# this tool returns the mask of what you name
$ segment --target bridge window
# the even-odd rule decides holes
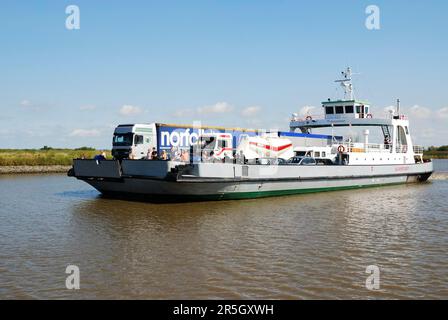
[[[335,107],[336,109],[336,114],[342,114],[344,113],[344,109],[343,106],[337,106]]]
[[[326,107],[326,114],[334,114],[334,107]]]
[[[345,113],[354,113],[354,107],[351,105],[347,105],[349,106],[345,106]]]

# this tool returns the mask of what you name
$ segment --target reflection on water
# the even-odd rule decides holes
[[[433,160],[434,170],[436,172],[448,172],[448,159],[435,159]]]
[[[448,215],[445,198],[448,191],[448,181],[436,181],[432,183],[251,200],[178,204],[156,204],[106,199],[84,183],[59,175],[38,176],[4,176],[0,178],[1,202],[0,298],[144,298],[148,299],[171,298],[286,298],[448,298],[448,235]],[[81,272],[81,289],[76,291],[65,290],[65,267],[69,264],[79,265]],[[373,264],[381,268],[381,290],[374,292],[365,289],[366,267]]]
[[[98,191],[94,190],[96,189],[91,189],[89,190],[85,190],[65,191],[54,194],[57,196],[65,197],[70,198],[91,199],[99,195]]]

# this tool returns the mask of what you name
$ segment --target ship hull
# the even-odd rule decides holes
[[[203,164],[195,165],[188,169],[186,174],[178,174],[174,177],[152,176],[147,176],[140,174],[145,171],[141,168],[139,173],[134,167],[134,175],[124,175],[119,178],[95,177],[78,177],[91,185],[106,196],[132,198],[161,202],[182,201],[222,200],[258,198],[349,189],[383,186],[426,181],[432,173],[432,162],[412,165],[364,166],[321,166],[317,167],[287,166],[268,167],[264,166],[247,166],[227,164]],[[140,163],[139,166],[147,166],[151,163]]]

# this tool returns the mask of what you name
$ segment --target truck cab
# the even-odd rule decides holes
[[[113,144],[112,155],[114,158],[119,160],[127,158],[132,159],[141,159],[146,157],[148,153],[152,151],[152,148],[157,148],[156,130],[154,124],[123,124],[115,128],[112,144]]]

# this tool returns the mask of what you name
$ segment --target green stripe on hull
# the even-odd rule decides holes
[[[245,199],[262,198],[269,197],[288,196],[298,194],[312,193],[345,190],[376,187],[398,185],[407,183],[405,182],[395,182],[393,183],[380,184],[368,185],[359,185],[339,187],[316,188],[306,189],[280,190],[268,191],[244,192],[225,193],[220,195],[207,195],[191,196],[195,199],[197,197],[206,200],[232,200]]]
[[[269,197],[280,196],[284,196],[302,194],[322,192],[335,191],[355,189],[398,185],[404,184],[407,182],[396,182],[394,183],[381,184],[363,185],[358,185],[335,187],[316,188],[304,189],[280,190],[269,191],[247,192],[227,193],[223,194],[203,195],[194,195],[182,196],[179,198],[187,199],[191,201],[218,200],[231,200],[248,199]]]
[[[407,182],[396,182],[392,183],[375,184],[363,185],[356,185],[336,187],[311,188],[307,189],[278,190],[270,191],[244,192],[227,193],[223,194],[193,195],[181,195],[165,194],[161,195],[128,193],[108,191],[100,191],[104,196],[109,197],[125,199],[133,199],[141,201],[146,201],[163,203],[184,202],[210,201],[225,200],[253,199],[258,198],[304,194],[322,192],[346,190],[354,189],[378,187],[383,186],[389,186],[405,184]]]

